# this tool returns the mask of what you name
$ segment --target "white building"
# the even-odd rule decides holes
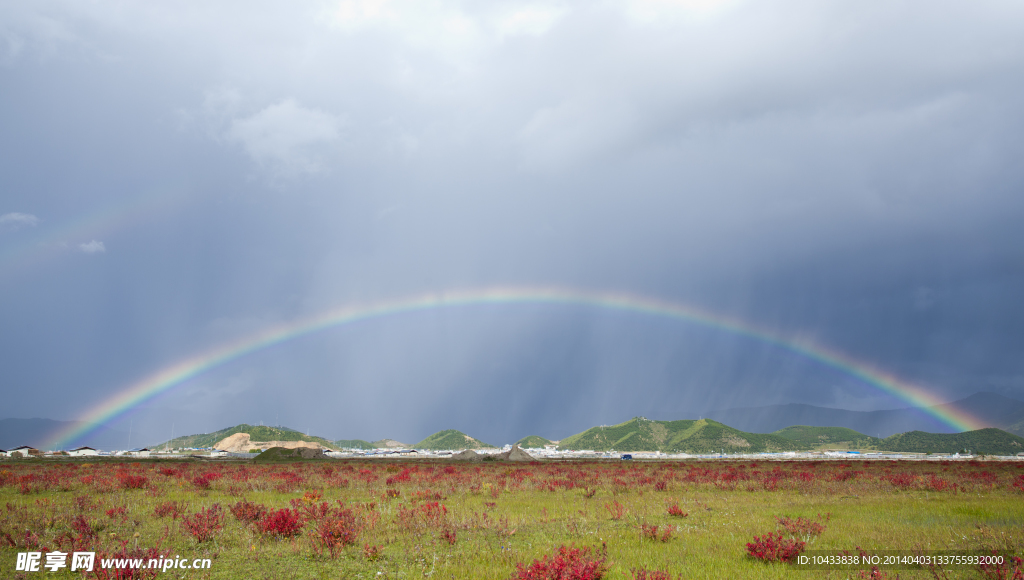
[[[90,447],[83,446],[69,451],[68,450],[68,454],[73,457],[90,456],[94,456],[98,455],[98,451]]]

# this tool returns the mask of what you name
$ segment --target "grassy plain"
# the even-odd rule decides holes
[[[758,536],[777,530],[790,537],[778,518],[802,518],[825,526],[820,534],[804,534],[808,550],[842,551],[984,549],[1024,556],[1024,462],[771,461],[458,463],[445,461],[323,460],[282,463],[188,461],[32,460],[0,461],[0,577],[80,577],[69,571],[16,573],[17,552],[79,549],[130,555],[143,553],[213,559],[209,570],[175,570],[143,577],[260,579],[267,578],[517,578],[517,565],[527,566],[564,546],[591,547],[594,559],[604,554],[610,567],[603,578],[634,578],[634,570],[665,571],[673,578],[858,578],[858,571],[799,571],[786,564],[761,562],[747,555],[746,544]],[[974,569],[937,576],[926,570],[890,572],[878,578],[991,578]],[[285,508],[294,521],[270,521]],[[256,517],[250,524],[235,516]]]

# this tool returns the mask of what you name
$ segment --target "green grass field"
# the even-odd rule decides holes
[[[606,558],[605,578],[634,578],[634,570],[663,571],[675,578],[858,578],[858,571],[802,571],[782,563],[766,563],[747,555],[746,544],[764,533],[779,531],[788,539],[807,540],[806,550],[996,550],[1008,555],[1024,555],[1024,463],[1003,462],[775,461],[454,463],[445,461],[323,460],[283,463],[176,461],[34,460],[0,462],[0,578],[79,577],[78,572],[16,572],[18,552],[79,549],[128,555],[143,553],[211,559],[210,570],[173,570],[134,577],[199,578],[514,578],[518,568],[552,555],[560,546],[590,547],[592,559]],[[288,510],[298,533],[275,524],[267,514],[249,524],[234,515],[243,499],[251,509]],[[937,576],[928,570],[887,571],[877,578],[992,578],[972,568]],[[791,533],[778,520],[786,517],[824,525],[820,533]],[[214,514],[205,524],[194,514],[214,507]],[[669,515],[672,505],[687,515]]]

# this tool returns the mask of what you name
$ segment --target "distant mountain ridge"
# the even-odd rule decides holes
[[[924,453],[953,453],[969,451],[975,454],[1000,455],[1015,455],[1024,451],[1024,438],[996,428],[986,428],[969,432],[944,434],[927,433],[919,431],[896,434],[885,439],[879,446],[879,450]]]
[[[805,449],[829,448],[834,449],[876,449],[884,441],[844,427],[823,427],[800,425],[794,425],[774,432],[773,434],[791,440]]]
[[[189,435],[175,438],[156,446],[160,448],[211,448],[218,442],[232,435],[240,433],[248,434],[252,441],[303,441],[317,443],[326,448],[331,448],[335,446],[333,442],[321,437],[306,435],[299,431],[285,427],[255,426],[247,424],[241,424],[210,433]]]
[[[522,438],[515,443],[522,448],[541,448],[548,445],[552,445],[553,442],[540,436],[533,435]]]
[[[616,425],[595,427],[561,440],[558,448],[563,450],[626,451],[660,451],[668,453],[712,453],[721,451],[740,452],[793,451],[801,449],[796,443],[779,435],[747,433],[710,419],[665,421],[652,420],[641,417],[637,417]]]
[[[993,427],[1024,437],[1024,402],[993,393],[978,393],[957,401],[928,408],[911,408],[875,411],[854,411],[801,404],[790,404],[735,408],[707,412],[708,417],[746,431],[758,433],[770,433],[789,426],[798,425],[826,427],[845,427],[865,434],[884,438],[897,433],[920,431],[935,433],[948,433],[952,431],[948,425],[937,418],[934,413],[951,414],[965,413],[978,419],[988,426]]]
[[[451,429],[437,432],[429,436],[412,447],[419,449],[444,450],[469,449],[494,448],[494,446],[480,441],[457,430]]]
[[[793,451],[821,449],[851,449],[935,453],[955,452],[966,449],[985,454],[1016,454],[1024,451],[1024,402],[991,393],[979,393],[958,401],[926,409],[916,408],[863,412],[796,404],[720,410],[710,413],[708,418],[659,421],[638,417],[616,425],[594,427],[556,442],[561,450],[686,452],[691,453]],[[270,427],[241,424],[214,432],[178,437],[158,446],[208,448],[230,436],[241,433],[249,435],[252,441],[309,442],[328,448],[412,448],[439,450],[479,449],[494,447],[454,429],[439,431],[412,446],[388,439],[373,442],[357,439],[331,441],[285,427]],[[38,419],[0,419],[0,448],[8,449],[21,445],[40,447],[57,432],[80,427],[82,423]],[[105,450],[126,449],[129,445],[127,433],[101,428],[74,443]],[[965,413],[995,426],[963,433],[942,433],[950,429],[933,415],[937,412]],[[539,436],[527,436],[516,442],[525,447],[540,447],[554,443]],[[871,436],[886,433],[884,437]]]

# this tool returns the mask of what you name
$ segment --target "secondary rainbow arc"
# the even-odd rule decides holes
[[[238,340],[224,344],[162,369],[125,388],[89,409],[79,420],[84,424],[52,434],[46,446],[58,448],[86,435],[139,405],[174,387],[228,362],[277,344],[326,329],[375,318],[432,309],[492,304],[572,304],[624,311],[678,320],[718,329],[767,343],[810,359],[857,379],[914,406],[921,407],[940,421],[958,431],[982,428],[984,423],[964,411],[933,408],[944,403],[925,389],[842,353],[803,339],[789,337],[737,320],[685,305],[637,295],[563,288],[501,287],[436,293],[364,305],[345,306],[264,330]]]

